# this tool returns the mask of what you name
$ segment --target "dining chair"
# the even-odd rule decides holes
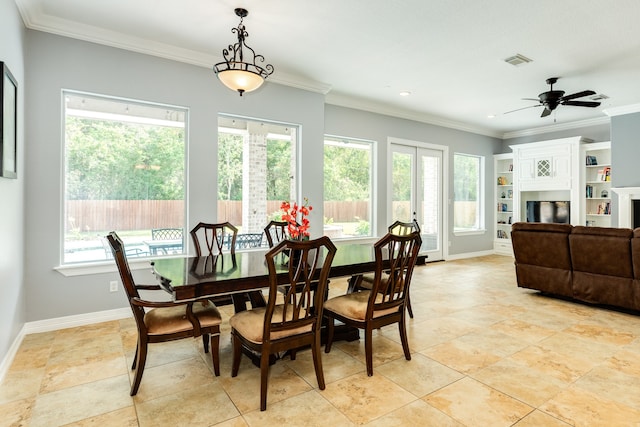
[[[324,236],[315,240],[301,241],[283,240],[266,254],[265,258],[269,274],[269,292],[266,306],[237,313],[230,318],[233,352],[232,377],[237,377],[243,347],[260,355],[260,410],[266,410],[268,380],[270,355],[311,345],[312,355],[319,389],[323,390],[325,386],[321,356],[321,331],[324,294],[327,289],[327,281],[336,248],[328,237]],[[281,256],[286,251],[296,251],[300,253],[300,262],[283,265],[280,261]],[[284,281],[289,284],[287,295],[279,295],[278,288]],[[314,282],[317,287],[316,293],[311,289]]]
[[[373,284],[371,290],[349,293],[329,299],[325,302],[324,315],[328,320],[327,325],[327,340],[325,348],[326,353],[330,352],[334,334],[334,321],[338,320],[346,325],[365,330],[365,351],[367,372],[368,376],[373,376],[373,355],[372,330],[398,322],[399,331],[404,353],[406,359],[411,360],[406,330],[405,313],[412,275],[422,241],[419,232],[415,231],[408,235],[398,235],[389,233],[374,244],[375,258],[375,270]],[[388,261],[388,267],[384,264]]]
[[[410,222],[404,222],[397,220],[388,227],[388,232],[392,234],[401,235],[407,235],[415,231],[419,233],[422,232],[416,219],[415,219]],[[374,274],[369,273],[367,274],[359,275],[352,278],[352,282],[350,285],[350,291],[371,290],[374,280]],[[407,295],[407,308],[410,318],[414,317],[411,304],[410,295]]]
[[[268,244],[269,248],[273,248],[274,245],[289,237],[287,230],[288,222],[284,221],[279,221],[271,220],[264,229],[264,233],[267,239]]]
[[[147,354],[148,344],[170,341],[190,337],[202,337],[205,354],[209,351],[209,344],[211,348],[212,363],[215,375],[219,377],[219,342],[221,315],[213,303],[206,299],[185,302],[161,301],[156,300],[152,301],[141,298],[138,290],[151,291],[160,291],[167,295],[158,285],[137,285],[132,276],[124,249],[123,242],[117,234],[112,231],[106,237],[109,243],[137,326],[138,338],[132,368],[135,372],[130,394],[132,396],[136,395],[143,375]]]
[[[195,248],[197,257],[206,256],[220,255],[226,252],[233,254],[235,253],[238,230],[235,226],[228,222],[218,223],[209,223],[199,222],[190,232]]]

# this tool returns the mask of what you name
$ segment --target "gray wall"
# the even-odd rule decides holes
[[[0,301],[0,362],[3,359],[25,322],[25,287],[23,283],[24,259],[24,188],[25,184],[24,151],[25,142],[24,135],[25,111],[24,104],[25,82],[24,72],[25,30],[16,6],[13,0],[0,0],[0,60],[8,66],[18,85],[18,123],[17,136],[18,150],[17,179],[0,178],[0,237],[2,241],[0,248],[0,287],[2,294]]]
[[[594,142],[611,141],[610,123],[605,124],[587,126],[577,129],[569,129],[561,131],[530,135],[505,139],[502,148],[504,153],[511,152],[510,145],[543,141],[577,136],[581,136],[590,139]]]
[[[390,221],[387,217],[387,204],[389,199],[387,193],[387,139],[391,137],[445,146],[449,147],[448,167],[449,175],[445,178],[449,183],[453,182],[453,154],[458,152],[486,157],[485,178],[487,203],[485,203],[485,217],[488,230],[483,234],[468,236],[454,236],[452,232],[453,210],[448,210],[449,230],[446,230],[450,242],[449,255],[491,250],[493,246],[493,184],[493,153],[499,153],[503,142],[499,139],[413,121],[342,107],[327,105],[325,109],[325,130],[327,134],[373,140],[378,143],[377,183],[378,193],[377,216],[378,220],[377,227],[378,235],[384,235],[387,225]],[[449,194],[442,195],[444,200],[453,200],[453,188],[449,184]]]
[[[614,116],[611,119],[612,162],[613,183],[617,187],[640,187],[640,174],[638,171],[638,161],[640,158],[640,112],[626,115]]]

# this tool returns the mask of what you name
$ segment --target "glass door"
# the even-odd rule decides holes
[[[390,192],[392,203],[389,215],[390,223],[397,220],[405,222],[409,222],[416,218],[421,229],[422,244],[421,253],[427,254],[430,261],[443,259],[443,209],[442,205],[443,183],[443,150],[413,145],[391,142]]]

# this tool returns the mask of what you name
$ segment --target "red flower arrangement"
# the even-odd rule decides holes
[[[282,220],[288,222],[288,231],[291,239],[302,240],[306,237],[310,237],[309,229],[310,225],[307,217],[312,209],[307,198],[304,198],[304,202],[301,206],[294,202],[292,206],[289,201],[283,201],[280,208],[284,213],[282,216]],[[298,221],[298,214],[300,214],[300,221]]]

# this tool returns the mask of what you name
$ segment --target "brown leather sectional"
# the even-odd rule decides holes
[[[512,225],[511,237],[514,253],[518,287],[541,290],[546,293],[563,296],[586,302],[607,305],[636,310],[640,310],[640,229],[614,228],[574,226],[567,224],[530,223],[519,222]]]

